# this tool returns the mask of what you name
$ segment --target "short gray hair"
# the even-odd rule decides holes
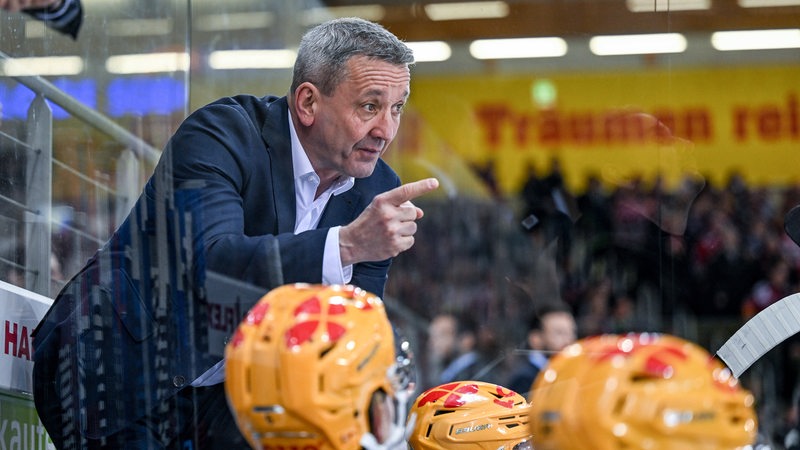
[[[414,59],[412,50],[393,34],[377,23],[358,18],[341,18],[328,21],[316,26],[308,31],[301,40],[293,72],[293,79],[291,84],[290,93],[294,93],[299,85],[305,82],[311,82],[325,95],[331,95],[340,82],[346,77],[346,63],[353,56],[365,56],[400,66],[413,64]]]

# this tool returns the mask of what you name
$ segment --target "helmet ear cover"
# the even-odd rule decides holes
[[[461,381],[439,385],[420,394],[411,406],[407,426],[407,439],[410,447],[417,450],[483,449],[488,450],[504,449],[530,450],[532,438],[529,426],[530,405],[520,394],[495,384],[478,381]]]
[[[402,443],[405,406],[394,397],[409,386],[398,386],[393,374],[397,372],[394,334],[381,298],[354,286],[291,284],[271,290],[249,311],[226,346],[226,378],[225,387],[229,405],[243,434],[253,448],[272,448],[279,445],[319,450],[356,450],[390,444],[390,438]]]
[[[633,448],[678,448],[685,449],[736,448],[751,444],[756,440],[757,424],[753,395],[741,387],[730,371],[704,349],[693,343],[671,335],[652,333],[594,336],[580,340],[555,355],[533,383],[530,398],[532,406],[531,424],[537,450],[557,449],[594,450]]]

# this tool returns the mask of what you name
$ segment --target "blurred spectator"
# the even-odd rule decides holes
[[[0,258],[0,280],[7,282],[21,288],[27,289],[27,282],[26,278],[27,274],[25,265],[26,251],[25,246],[20,246],[7,258]],[[51,251],[49,263],[50,265],[50,297],[54,296],[64,283],[65,279],[60,258],[54,251]]]
[[[523,217],[521,222],[523,229],[532,234],[546,245],[554,241],[556,245],[556,259],[559,266],[567,266],[573,237],[573,228],[572,212],[575,208],[574,201],[564,184],[560,161],[556,158],[552,158],[549,174],[540,179],[533,164],[529,163],[527,178],[521,190],[521,196],[524,203]]]
[[[578,303],[576,312],[577,316],[578,333],[582,336],[598,334],[604,332],[610,315],[610,302],[612,295],[612,280],[608,277],[603,277],[595,281],[591,282],[585,290]]]
[[[769,263],[766,272],[766,276],[755,283],[750,294],[745,300],[741,311],[744,320],[747,320],[753,316],[791,293],[790,290],[791,285],[789,264],[782,258],[777,257]]]
[[[576,199],[580,217],[576,224],[576,231],[585,239],[586,251],[591,257],[604,256],[610,246],[612,227],[610,212],[610,203],[608,195],[605,191],[600,179],[597,175],[591,175],[587,180],[586,190]]]
[[[464,375],[471,373],[477,362],[478,353],[476,349],[477,345],[478,323],[472,318],[468,316],[458,317],[457,324],[456,343],[457,355],[442,371],[439,377],[439,383],[445,383],[451,381],[469,379]]]
[[[512,371],[505,386],[512,390],[521,394],[527,398],[534,380],[547,364],[551,356],[557,353],[577,339],[577,328],[571,309],[565,303],[551,303],[538,308],[531,316],[528,321],[528,332],[526,344],[528,351],[518,359],[515,367]]]
[[[25,276],[24,271],[20,268],[12,266],[8,266],[5,270],[2,277],[1,280],[13,285],[24,288],[25,286]]]
[[[442,371],[450,364],[457,355],[458,351],[457,343],[458,333],[458,320],[455,315],[448,313],[440,313],[433,317],[428,327],[426,362],[427,371],[423,380],[424,385],[421,389],[426,389],[437,384]]]
[[[698,295],[692,305],[695,313],[703,317],[726,318],[734,318],[739,316],[742,308],[742,303],[747,296],[757,277],[759,268],[756,262],[747,257],[739,230],[730,225],[724,225],[719,228],[719,250],[713,253],[708,260],[702,281],[698,285]]]
[[[612,295],[610,316],[604,328],[604,333],[610,333],[621,334],[633,332],[643,332],[647,331],[645,327],[638,318],[636,314],[635,301],[632,295],[624,291]]]
[[[498,364],[503,360],[495,333],[488,325],[479,323],[473,316],[465,314],[459,317],[458,326],[457,345],[459,354],[442,372],[439,378],[440,383],[462,380],[468,380],[494,382],[499,378],[498,372],[502,369]]]

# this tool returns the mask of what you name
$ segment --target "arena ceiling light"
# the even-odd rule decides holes
[[[123,37],[128,36],[159,35],[167,35],[171,33],[173,28],[171,19],[115,19],[107,22],[104,27],[105,32],[111,36]]]
[[[376,4],[367,4],[363,5],[340,6],[324,7],[316,7],[303,11],[300,15],[300,24],[307,26],[313,26],[335,18],[352,17],[357,17],[376,22],[380,21],[386,16],[386,11],[384,6]]]
[[[752,8],[771,7],[794,6],[800,6],[800,0],[738,0],[738,5],[743,8]]]
[[[182,52],[165,52],[161,53],[133,54],[111,56],[107,59],[105,65],[106,69],[109,73],[120,74],[154,73],[167,72],[188,71],[190,59],[188,53]]]
[[[0,59],[0,73],[4,76],[55,76],[76,75],[81,73],[84,68],[84,62],[82,58],[78,56],[51,56],[49,57],[26,57],[18,58]]]
[[[295,50],[285,49],[255,49],[251,50],[224,50],[214,51],[210,53],[208,61],[210,68],[221,70],[244,69],[281,69],[293,67],[297,54]]]
[[[434,62],[445,61],[449,59],[452,53],[451,47],[446,42],[440,41],[420,41],[416,42],[406,42],[406,44],[413,52],[415,62]]]
[[[634,12],[669,12],[678,11],[701,10],[707,10],[711,8],[711,0],[626,0],[626,5],[629,11]]]
[[[723,31],[711,33],[711,43],[714,48],[720,51],[755,50],[766,49],[777,49],[800,48],[800,29],[776,29],[772,30]]]
[[[509,7],[507,3],[503,1],[477,1],[473,2],[433,3],[424,5],[424,10],[426,14],[431,20],[437,21],[476,19],[503,18],[508,16],[509,12]]]
[[[687,40],[681,33],[658,33],[656,34],[618,35],[595,36],[591,38],[589,43],[590,49],[595,55],[603,56],[618,55],[653,54],[672,53],[680,53],[685,51],[687,47]]]
[[[198,31],[219,31],[234,30],[263,29],[267,28],[275,24],[275,14],[267,11],[252,11],[254,12],[238,13],[212,14],[199,16],[195,20],[194,25]]]
[[[495,59],[532,58],[555,57],[560,57],[565,55],[568,49],[566,41],[564,39],[556,37],[542,37],[538,38],[496,39],[475,40],[469,46],[469,52],[474,58],[482,60]]]

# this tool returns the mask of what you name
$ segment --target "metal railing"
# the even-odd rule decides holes
[[[113,217],[115,227],[131,207],[139,190],[143,164],[155,165],[161,152],[98,111],[85,105],[40,76],[8,76],[36,94],[28,109],[25,125],[25,137],[16,137],[0,131],[0,153],[15,153],[20,166],[25,165],[21,192],[0,192],[0,213],[14,233],[2,237],[4,244],[0,253],[0,265],[9,269],[0,279],[18,284],[28,290],[51,297],[56,293],[59,281],[52,278],[53,187],[58,185],[53,177],[55,167],[81,185],[81,192],[92,192],[95,200],[92,213],[78,211],[77,216]],[[117,172],[112,186],[104,174],[87,174],[53,157],[53,113],[49,103],[57,105],[82,122],[109,137],[124,148],[116,159]],[[89,242],[88,247],[99,247],[107,237],[101,231],[102,227],[93,227],[79,221],[58,222],[57,226],[75,241],[71,245],[77,252],[72,257],[78,265],[86,255],[80,255],[81,242]],[[14,59],[0,51],[0,63]],[[115,204],[115,211],[110,211],[110,204]]]

